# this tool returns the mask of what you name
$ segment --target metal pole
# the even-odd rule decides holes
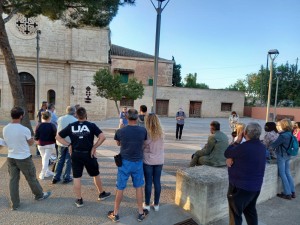
[[[263,106],[263,101],[264,103],[263,96],[263,70],[261,73],[261,85],[260,96],[261,106]],[[267,59],[266,70],[266,74],[268,70],[268,60],[269,54],[267,54]]]
[[[156,100],[157,86],[158,68],[159,47],[160,35],[161,17],[162,7],[161,9],[162,2],[159,1],[158,4],[158,8],[156,8],[157,14],[156,27],[156,31],[155,48],[155,52],[154,71],[153,87],[152,106],[152,112],[155,113],[156,113]]]
[[[271,96],[272,80],[273,64],[273,60],[275,60],[271,58],[271,54],[270,57],[271,61],[270,66],[270,70],[269,85],[268,92],[267,107],[266,118],[266,122],[269,122],[269,117],[270,101]]]
[[[37,43],[37,48],[36,46],[37,54],[37,73],[36,82],[37,80],[36,84],[36,88],[37,92],[36,90],[37,106],[37,110],[39,110],[39,52],[40,50],[39,43],[41,31],[39,30],[37,30],[37,37],[36,35]]]
[[[277,73],[276,75],[276,80],[277,78],[276,85],[276,92],[275,97],[274,112],[274,120],[276,123],[275,119],[276,121],[276,112],[277,102],[278,88],[279,78]]]

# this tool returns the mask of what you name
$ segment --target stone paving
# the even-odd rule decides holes
[[[114,224],[105,217],[108,211],[113,209],[114,201],[114,195],[117,169],[113,161],[113,156],[119,152],[119,148],[113,139],[115,129],[118,125],[118,119],[109,119],[95,122],[105,133],[107,140],[97,150],[98,159],[100,167],[100,171],[105,190],[112,192],[113,196],[102,202],[97,201],[97,194],[92,179],[85,173],[82,180],[82,187],[84,207],[79,209],[74,204],[74,196],[72,188],[72,184],[65,184],[59,183],[52,186],[50,177],[40,182],[45,191],[52,190],[52,195],[48,200],[36,202],[33,198],[31,192],[23,176],[21,176],[20,187],[21,207],[16,211],[10,211],[9,204],[8,179],[7,166],[5,160],[7,151],[4,147],[0,148],[0,173],[1,177],[0,184],[0,224],[6,225],[15,224],[70,224],[74,225],[79,224],[98,224],[107,225]],[[165,162],[162,179],[161,208],[159,212],[152,212],[142,224],[170,225],[192,217],[191,215],[174,205],[176,174],[178,169],[187,167],[192,153],[204,146],[209,134],[209,121],[216,120],[221,123],[221,130],[225,132],[231,141],[230,131],[227,118],[188,118],[184,127],[182,141],[175,141],[175,122],[174,118],[161,118],[165,134]],[[125,224],[132,225],[139,224],[135,218],[137,214],[135,195],[135,190],[129,181],[121,206],[120,214],[121,220],[120,225]],[[300,217],[293,214],[289,218],[289,224],[300,224]],[[276,216],[275,210],[270,210],[267,201],[265,207],[261,212],[272,214],[270,218]],[[282,218],[271,220],[273,223],[267,223],[269,216],[264,222],[260,222],[260,225],[266,224],[278,225],[284,223],[277,223]],[[34,156],[34,161],[38,173],[41,168],[41,159]],[[264,121],[247,118],[241,118],[241,122],[247,123],[254,120],[264,126]],[[228,224],[226,217],[224,220],[214,223],[214,225],[222,225]],[[275,198],[272,203],[281,207],[281,201]],[[299,199],[291,201],[294,205],[298,202],[297,208],[300,209]],[[1,127],[8,122],[0,121]],[[32,154],[36,151],[32,146]],[[299,223],[293,223],[294,219]]]

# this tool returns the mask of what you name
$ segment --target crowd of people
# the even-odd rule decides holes
[[[24,115],[24,109],[15,106],[11,111],[12,122],[3,128],[3,136],[8,149],[8,166],[10,178],[9,185],[11,204],[11,209],[15,210],[20,207],[19,188],[20,170],[24,175],[37,201],[50,197],[51,192],[44,192],[38,180],[53,176],[51,184],[73,182],[74,191],[76,198],[75,205],[80,208],[84,205],[81,188],[81,179],[84,168],[93,179],[98,192],[98,201],[103,200],[111,196],[110,192],[105,191],[102,184],[96,153],[96,149],[105,141],[106,137],[100,128],[94,123],[87,121],[87,111],[78,105],[66,107],[66,115],[57,118],[54,105],[43,102],[38,114],[38,123],[33,138],[29,129],[21,125],[21,121]],[[210,121],[210,133],[206,145],[192,155],[190,167],[205,165],[217,167],[228,166],[229,184],[227,197],[229,206],[230,225],[242,224],[242,214],[244,214],[248,224],[257,224],[256,202],[261,190],[266,163],[270,160],[276,161],[284,192],[276,194],[280,198],[288,200],[296,198],[294,182],[290,172],[289,165],[291,157],[286,151],[290,144],[293,134],[300,144],[300,122],[293,123],[288,119],[284,119],[278,122],[267,122],[264,127],[265,135],[261,140],[262,128],[258,123],[243,124],[236,112],[232,112],[229,118],[229,124],[232,134],[231,142],[222,130],[219,121]],[[142,222],[152,209],[158,212],[161,192],[161,176],[164,163],[164,133],[158,116],[154,113],[148,113],[146,105],[141,105],[139,112],[131,107],[128,111],[125,106],[120,114],[119,128],[115,134],[114,139],[120,148],[121,164],[117,167],[116,190],[114,208],[107,213],[108,218],[115,222],[120,221],[119,210],[128,179],[132,178],[133,186],[136,190],[136,196],[138,212],[137,220]],[[35,142],[42,159],[42,168],[37,179],[35,168],[29,148]],[[176,140],[181,140],[184,123],[186,116],[181,106],[175,116],[176,122]],[[52,153],[56,153],[57,161],[53,172],[49,170],[49,160]],[[151,204],[152,187],[154,186],[153,201]]]

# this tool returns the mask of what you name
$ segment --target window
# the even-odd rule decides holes
[[[221,103],[221,111],[232,111],[232,104],[234,103]]]
[[[148,84],[149,86],[153,86],[153,78],[149,78],[148,80]]]
[[[128,106],[133,107],[134,105],[134,100],[133,99],[123,98],[122,98],[120,102],[120,106]]]
[[[124,72],[120,72],[121,79],[121,83],[128,83],[128,81],[129,73]]]
[[[48,90],[47,95],[48,104],[49,103],[51,103],[55,104],[55,102],[56,94],[54,90]]]

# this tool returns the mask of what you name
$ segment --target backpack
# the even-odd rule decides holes
[[[290,140],[289,147],[287,148],[285,148],[288,155],[292,156],[296,156],[298,153],[299,148],[299,144],[298,141],[294,135],[291,136],[291,142]]]

